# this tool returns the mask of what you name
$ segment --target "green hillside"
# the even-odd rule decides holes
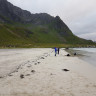
[[[85,45],[85,44],[89,45],[87,44],[91,45],[90,44],[92,45],[92,42],[90,41],[86,41],[88,40],[81,39],[72,34],[71,35],[70,37],[66,37],[68,36],[64,37],[64,36],[59,34],[57,30],[55,29],[50,28],[50,26],[49,25],[43,26],[36,26],[29,24],[24,25],[20,24],[19,23],[17,27],[17,24],[11,25],[13,24],[0,24],[0,47],[4,47],[2,48],[7,47],[52,47],[56,46],[60,47],[75,46],[79,44]]]

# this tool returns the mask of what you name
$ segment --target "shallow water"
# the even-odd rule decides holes
[[[83,56],[79,56],[79,58],[91,64],[96,67],[96,48],[72,48],[72,50],[78,54],[84,55]]]

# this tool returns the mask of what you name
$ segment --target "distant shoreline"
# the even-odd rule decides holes
[[[96,52],[91,52],[92,50],[96,49],[96,48],[78,48],[74,49],[75,48],[67,50],[65,49],[70,55],[71,53],[71,56],[74,56],[74,53],[78,54],[76,55],[79,59],[83,60],[92,65],[96,67],[96,63],[95,65],[96,59],[95,60],[96,54]],[[91,50],[90,52],[87,51],[88,49]],[[81,49],[82,49],[82,50],[81,51]],[[83,51],[83,49],[84,49],[84,50]]]

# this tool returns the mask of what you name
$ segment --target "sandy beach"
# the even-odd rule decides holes
[[[67,52],[63,49],[60,50],[60,54],[56,56],[54,56],[54,49],[48,48],[40,48],[34,49],[36,48],[32,49],[25,49],[11,50],[4,49],[6,50],[1,49],[0,52],[0,96],[96,96],[96,67],[93,66],[75,56],[73,57],[68,57],[66,56]]]

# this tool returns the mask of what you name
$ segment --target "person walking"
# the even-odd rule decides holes
[[[55,57],[57,53],[57,48],[55,46]]]
[[[58,53],[59,55],[59,51],[60,51],[58,47]]]

